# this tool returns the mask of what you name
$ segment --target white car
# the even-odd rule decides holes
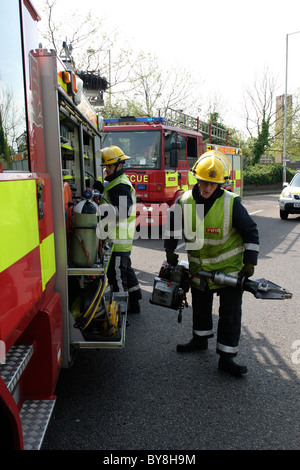
[[[293,177],[290,183],[284,183],[282,192],[279,198],[280,214],[280,218],[286,220],[289,214],[300,214],[300,172]]]

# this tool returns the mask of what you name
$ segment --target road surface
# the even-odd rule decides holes
[[[182,322],[177,323],[177,312],[149,304],[149,296],[152,291],[153,277],[157,275],[164,259],[163,240],[135,240],[132,261],[138,275],[143,293],[142,314],[129,316],[125,348],[120,350],[80,351],[72,367],[61,372],[56,392],[58,399],[44,440],[43,449],[122,451],[154,450],[158,452],[176,450],[180,452],[198,450],[271,450],[278,449],[287,450],[300,448],[299,420],[300,339],[299,316],[300,309],[299,292],[300,266],[300,217],[292,216],[286,221],[279,220],[278,195],[244,197],[244,204],[259,226],[261,248],[259,262],[253,279],[264,277],[293,292],[293,299],[284,301],[257,300],[249,292],[243,295],[243,325],[238,360],[248,366],[248,375],[238,379],[218,371],[215,338],[210,339],[208,351],[183,354],[176,353],[176,344],[191,339],[191,306],[184,310]],[[214,322],[216,328],[218,317],[218,302],[216,298],[214,305]],[[187,259],[183,245],[178,251],[181,259]]]

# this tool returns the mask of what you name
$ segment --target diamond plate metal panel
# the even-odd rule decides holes
[[[39,450],[42,444],[45,433],[53,410],[55,404],[55,400],[34,400],[30,401],[25,401],[20,411],[20,415],[23,434],[24,450]]]
[[[12,393],[19,380],[31,357],[33,353],[33,345],[13,345],[10,349],[6,354],[5,359],[5,364],[0,364],[0,374],[4,382],[11,393]]]

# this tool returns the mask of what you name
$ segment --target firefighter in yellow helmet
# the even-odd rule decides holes
[[[109,235],[109,239],[113,242],[114,246],[109,265],[107,274],[109,283],[112,286],[113,292],[128,292],[128,313],[140,313],[140,307],[139,300],[142,298],[141,291],[137,277],[131,265],[131,257],[132,244],[135,228],[135,220],[136,216],[135,209],[136,200],[135,195],[135,191],[129,179],[125,174],[124,169],[124,164],[130,157],[125,155],[122,149],[116,146],[109,146],[101,150],[102,156],[102,165],[105,166],[106,174],[103,195],[100,203],[104,204],[108,203],[113,206],[116,217],[116,222],[115,229]]]
[[[177,245],[178,235],[178,227],[183,227],[183,235],[185,239],[189,263],[189,270],[191,276],[201,270],[210,272],[219,271],[237,277],[249,277],[253,275],[258,256],[259,246],[259,236],[256,224],[250,216],[237,195],[226,190],[222,186],[230,175],[230,163],[224,153],[213,150],[205,153],[199,158],[191,170],[197,181],[193,189],[184,193],[176,202],[181,208],[179,222],[173,214],[178,214],[178,210],[170,211],[170,237],[165,240],[165,248],[168,262],[173,265],[177,263],[178,255],[174,253]],[[241,329],[242,303],[242,292],[236,288],[216,285],[210,280],[200,279],[197,275],[192,281],[191,287],[193,316],[193,337],[188,343],[177,345],[177,352],[187,352],[197,350],[206,350],[208,346],[208,339],[214,336],[212,316],[213,297],[216,292],[220,300],[217,334],[216,350],[219,355],[218,369],[235,376],[241,376],[247,373],[247,367],[239,364],[234,359],[237,354]],[[185,230],[201,226],[201,243],[189,243],[191,230]],[[187,211],[188,206],[192,209]]]
[[[230,162],[226,155],[221,152],[216,150],[212,150],[205,153],[199,158],[191,170],[193,174],[197,180],[215,184],[224,184],[229,177],[230,171]]]
[[[117,146],[111,146],[104,148],[101,150],[102,156],[102,164],[103,166],[116,165],[125,163],[126,160],[130,159],[130,157],[126,156],[122,150]]]

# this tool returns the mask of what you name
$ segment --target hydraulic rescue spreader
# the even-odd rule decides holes
[[[188,264],[186,261],[181,261],[177,266],[171,266],[166,262],[162,265],[159,276],[154,279],[153,291],[150,299],[150,303],[159,305],[179,311],[178,318],[178,322],[181,322],[182,316],[182,310],[184,306],[188,307],[186,295],[188,291],[193,278],[198,277],[211,280],[216,284],[222,286],[228,286],[250,292],[258,299],[266,299],[283,300],[292,298],[292,293],[270,281],[264,279],[252,280],[245,278],[237,278],[221,272],[210,272],[200,271],[189,277]]]

